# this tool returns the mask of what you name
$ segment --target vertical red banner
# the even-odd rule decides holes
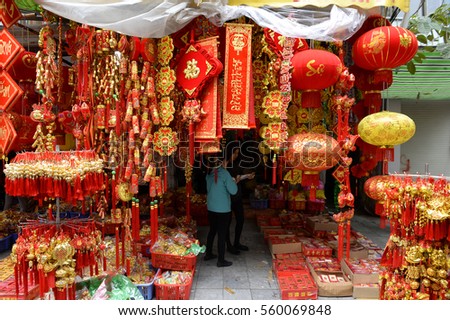
[[[201,96],[201,105],[205,114],[200,122],[195,125],[195,141],[204,140],[208,140],[210,141],[216,139],[218,96],[218,78],[214,77],[204,86],[202,95]],[[215,58],[218,58],[218,44],[217,37],[211,37],[197,42],[202,48],[206,50],[209,55]]]
[[[250,104],[251,74],[251,42],[252,26],[245,24],[238,24],[228,23],[226,27],[225,69],[224,90],[223,128],[234,129],[248,129]]]

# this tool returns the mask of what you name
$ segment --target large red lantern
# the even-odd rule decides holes
[[[375,28],[385,26],[390,26],[391,24],[389,20],[382,16],[378,14],[374,14],[374,15],[369,16],[364,22],[360,29],[347,40],[347,42],[352,44],[362,35],[366,32]]]
[[[392,82],[392,69],[396,68],[406,63],[412,59],[416,53],[418,48],[418,42],[413,32],[401,27],[386,26],[373,29],[363,34],[354,44],[352,50],[352,56],[355,64],[365,69],[375,71],[374,82]]]
[[[303,171],[301,184],[304,186],[319,186],[319,172],[330,168],[336,165],[339,160],[339,153],[340,149],[337,141],[331,137],[324,134],[313,133],[312,132],[292,135],[288,140],[288,149],[286,153],[286,163],[292,168],[298,169]]]
[[[363,92],[363,105],[369,109],[369,114],[381,111],[382,100],[381,91],[388,89],[392,85],[392,81],[388,82],[375,82],[375,71],[367,70],[357,66],[358,65],[354,65],[350,67],[350,71],[355,77],[355,87]]]
[[[303,108],[317,108],[321,106],[320,90],[325,89],[336,83],[342,71],[342,63],[338,56],[330,52],[322,50],[312,49],[298,52],[294,55],[291,61],[293,66],[293,70],[291,83],[294,90],[302,90],[301,100]]]

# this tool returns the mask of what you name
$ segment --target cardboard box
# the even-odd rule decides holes
[[[307,270],[304,272],[300,272],[296,271],[292,272],[280,272],[278,275],[278,282],[280,291],[280,295],[282,300],[316,300],[318,296],[318,290],[316,285],[309,272]]]
[[[331,257],[332,255],[332,248],[325,244],[322,240],[305,237],[301,237],[300,240],[302,243],[302,253],[306,256],[322,256]]]
[[[269,248],[272,255],[276,254],[301,252],[302,247],[300,242],[298,238],[292,235],[284,235],[282,236],[271,236],[268,238]],[[279,243],[279,240],[283,240],[284,239],[289,242],[282,243]]]
[[[263,231],[264,239],[267,241],[270,236],[289,235],[293,235],[293,233],[291,231],[283,229],[284,228],[265,228],[261,231]]]
[[[350,243],[350,253],[349,258],[358,259],[364,259],[368,258],[369,250],[361,245],[359,242],[355,241]],[[339,241],[328,241],[328,244],[332,249],[333,247],[334,255],[337,256],[338,242]],[[345,258],[346,250],[346,241],[344,241],[344,256]]]
[[[353,286],[353,297],[356,299],[379,299],[380,289],[378,284],[363,284],[359,285]]]
[[[344,259],[341,262],[341,267],[344,274],[352,281],[353,285],[368,284],[377,284],[379,280],[379,273],[373,273],[375,272],[367,273],[354,273],[349,266],[349,262]]]
[[[327,215],[318,215],[316,216],[307,217],[306,220],[306,226],[309,231],[313,232],[318,231],[322,231],[337,232],[338,228],[338,224],[329,216]]]
[[[263,233],[267,231],[265,230],[273,230],[280,229],[280,227],[278,226],[264,225],[260,225],[259,227],[261,232]]]
[[[341,297],[352,296],[353,292],[353,286],[351,281],[341,272],[323,272],[325,271],[316,272],[308,262],[308,267],[310,268],[310,272],[318,288],[318,295],[326,297]],[[331,281],[323,281],[328,278]],[[334,281],[335,278],[338,281]]]
[[[274,272],[278,277],[285,272],[310,273],[304,256],[299,253],[295,253],[293,254],[278,254],[273,256],[276,257],[299,254],[301,256],[295,256],[291,258],[281,259],[276,259],[276,258],[272,260],[272,267]]]

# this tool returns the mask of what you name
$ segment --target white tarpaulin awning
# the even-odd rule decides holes
[[[221,26],[227,21],[243,16],[249,17],[259,25],[263,27],[267,27],[286,36],[327,41],[344,40],[348,38],[359,29],[368,14],[368,10],[355,8],[342,8],[335,5],[324,8],[296,8],[291,6],[287,7],[259,7],[243,5],[229,5],[227,0],[212,0],[206,1],[194,0],[57,0],[34,0],[45,9],[58,15],[71,20],[100,28],[112,30],[124,34],[146,38],[159,38],[177,31],[185,26],[196,17],[203,15],[216,25]]]

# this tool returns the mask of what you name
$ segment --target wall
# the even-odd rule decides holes
[[[400,150],[402,156],[400,159],[402,170],[406,159],[410,159],[410,173],[424,173],[428,163],[428,172],[433,175],[441,175],[450,176],[450,102],[437,101],[433,102],[419,101],[402,101],[401,107],[402,113],[406,114],[414,120],[416,125],[416,133],[409,141],[401,145]]]

